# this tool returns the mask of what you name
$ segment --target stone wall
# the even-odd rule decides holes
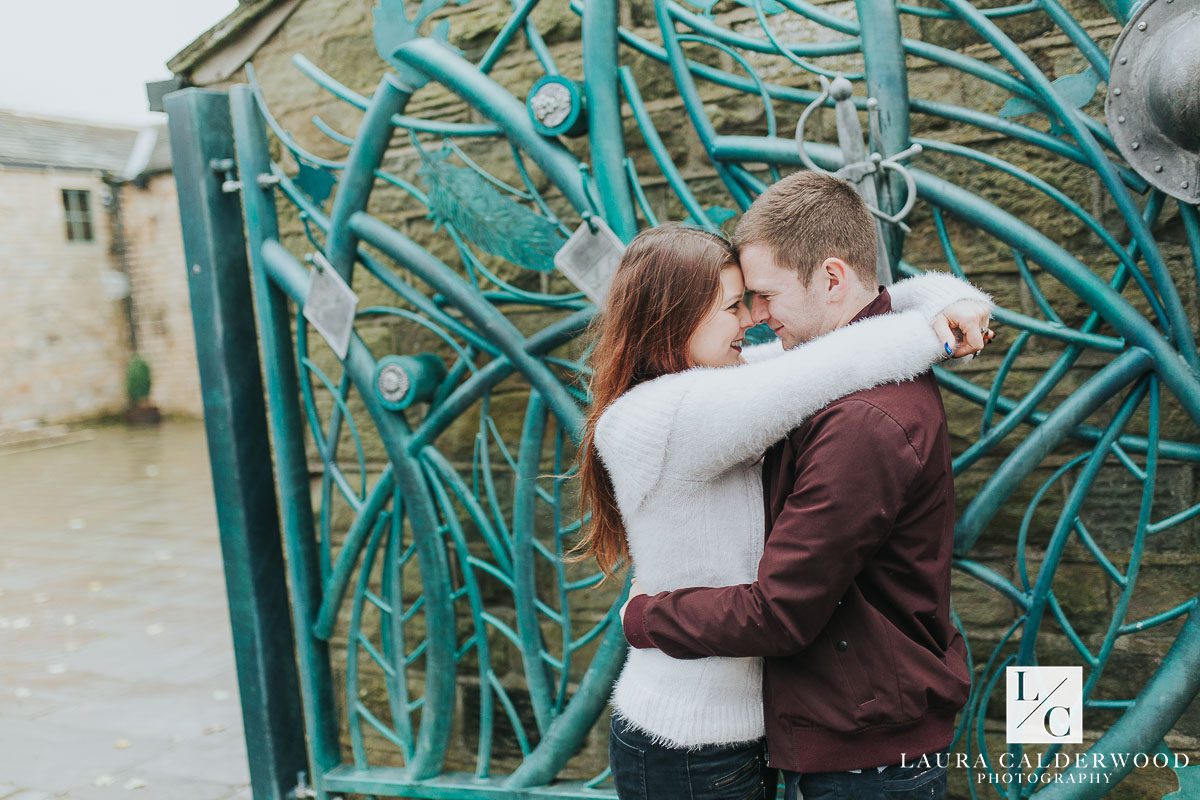
[[[125,376],[130,354],[129,317],[124,299],[113,299],[127,268],[139,349],[153,370],[150,402],[166,413],[200,417],[202,409],[173,176],[166,172],[149,178],[144,188],[134,184],[110,185],[98,174],[75,171],[0,169],[0,240],[6,245],[0,255],[0,341],[4,341],[4,369],[0,374],[0,426],[35,420],[45,424],[78,421],[119,413],[127,407]],[[89,190],[93,241],[67,241],[61,192],[65,189]],[[114,246],[113,205],[103,201],[117,194],[125,243],[124,261]]]
[[[252,58],[270,110],[305,148],[331,158],[346,152],[310,124],[314,114],[342,134],[353,135],[362,114],[313,85],[289,61],[299,52],[352,89],[369,97],[385,68],[375,51],[371,30],[372,0],[307,0]],[[981,194],[1066,246],[1096,272],[1108,278],[1116,264],[1095,239],[1051,201],[1011,181],[949,156],[927,155],[919,166]],[[1119,216],[1092,172],[1005,137],[914,113],[912,133],[972,147],[1032,170],[1082,203],[1118,237],[1123,235]],[[633,71],[672,158],[703,200],[731,206],[685,116],[667,68],[625,49],[620,57]],[[1153,540],[1143,561],[1142,586],[1128,617],[1140,619],[1195,594],[1200,583],[1199,530],[1193,523]],[[946,226],[967,274],[1008,308],[1039,316],[1009,251],[977,231],[950,217]],[[1098,641],[1118,599],[1092,559],[1079,548],[1069,548],[1058,571],[1057,596],[1088,642]],[[1094,533],[1122,568],[1129,549],[1130,512],[1139,488],[1119,467],[1104,470],[1085,509]],[[1025,506],[1040,482],[1079,450],[1066,445],[1023,485],[972,553],[975,560],[1016,581],[1015,542]],[[1015,617],[1013,608],[974,580],[956,572],[954,602],[972,639],[977,670]],[[1127,696],[1153,673],[1179,627],[1176,621],[1141,637],[1120,639],[1101,687],[1104,697]],[[913,98],[966,105],[996,114],[1005,98],[996,88],[926,61],[910,59],[909,82]],[[1084,65],[1074,48],[1037,15],[1000,22],[1051,79],[1079,71]],[[509,3],[478,0],[438,12],[450,21],[451,39],[471,59],[478,59],[512,11]],[[455,267],[460,266],[448,238],[431,230],[424,210],[397,190],[379,187],[369,209]],[[532,16],[564,75],[581,77],[580,20],[562,3],[542,2]],[[721,87],[700,84],[711,116],[720,133],[763,135],[766,121],[760,104]],[[1196,289],[1177,211],[1169,205],[1154,227],[1193,321],[1198,318]],[[954,22],[905,17],[906,35],[951,48],[1004,69],[996,52]],[[682,219],[684,211],[668,190],[627,116],[626,141],[654,212],[661,219]],[[1160,518],[1197,502],[1197,477],[1191,464],[1164,461],[1155,516]],[[917,206],[905,252],[906,260],[926,270],[949,268],[927,207]],[[520,37],[491,75],[520,99],[544,72]],[[481,119],[446,89],[431,83],[415,95],[407,110],[414,115],[460,121]],[[1063,349],[1038,340],[1006,381],[1009,396],[1025,395]],[[380,323],[360,329],[374,353],[415,352],[433,344],[410,329]],[[1121,30],[1097,0],[1072,0],[1065,5],[1106,51]],[[1034,575],[1069,482],[1054,489],[1033,517],[1028,569]],[[471,684],[464,680],[450,769],[473,770]],[[478,419],[467,415],[438,440],[438,447],[460,467],[469,466]],[[945,392],[957,452],[979,436],[979,408]],[[527,392],[516,381],[493,395],[492,413],[505,431],[518,430]],[[567,774],[577,777],[591,776],[606,764],[604,716]],[[1173,775],[1144,772],[1126,781],[1113,797],[1158,797],[1174,788]],[[1033,265],[1033,272],[1051,303],[1071,322],[1088,311],[1074,295]],[[1015,333],[1003,329],[997,347],[960,371],[979,385],[988,385]],[[1177,750],[1200,755],[1200,707],[1195,703],[1166,741]],[[622,4],[622,23],[650,42],[659,41],[650,0]],[[504,180],[519,181],[506,148],[463,143],[472,156]],[[387,169],[416,183],[419,161],[406,136],[397,135],[384,163]],[[959,479],[959,506],[965,506],[1010,447],[983,460]],[[769,59],[752,57],[767,79],[786,85],[814,88],[812,76]],[[1042,636],[1041,664],[1079,663],[1066,638],[1055,629]],[[752,10],[729,3],[718,23],[761,39]],[[1105,359],[1085,356],[1049,400],[1054,404],[1093,373]],[[359,270],[354,285],[364,304],[393,302],[393,294]],[[310,249],[294,211],[282,210],[283,240],[298,255]],[[591,593],[579,622],[590,626],[607,610],[614,594],[611,585]],[[538,329],[553,315],[515,304],[504,309],[523,331]],[[1164,435],[1196,442],[1196,429],[1176,408],[1170,408]],[[810,139],[834,142],[832,115],[819,112],[810,127]],[[784,39],[830,38],[810,25],[779,23]],[[1087,739],[1094,740],[1112,720],[1112,714],[1089,711]],[[384,459],[379,442],[365,442],[369,473],[376,476]],[[725,56],[697,48],[695,57],[736,72],[736,64]],[[789,136],[801,109],[780,107],[779,132]],[[379,760],[395,759],[394,748],[377,738],[367,744]],[[1003,738],[1003,710],[992,706],[989,735]],[[527,289],[539,286],[536,275],[515,271],[504,275]],[[852,2],[820,4],[834,15],[853,18]],[[584,155],[586,140],[566,141],[575,154]],[[345,637],[335,640],[335,663],[343,659]],[[377,702],[380,687],[366,687],[364,697]],[[549,193],[550,206],[562,209],[561,198]],[[507,742],[508,764],[517,755]],[[333,530],[348,517],[343,508]],[[1100,109],[1102,94],[1088,108]]]
[[[0,375],[0,426],[32,420],[48,423],[69,421],[120,411],[126,406],[125,370],[128,359],[128,329],[122,303],[106,293],[105,273],[111,271],[109,218],[102,201],[109,191],[99,175],[72,171],[33,171],[0,167],[0,299],[0,338],[3,354]],[[67,241],[62,194],[64,188],[90,192],[93,241]]]
[[[134,314],[139,352],[152,368],[152,387],[149,401],[164,413],[200,417],[203,412],[188,291],[187,266],[184,260],[178,206],[173,175],[161,173],[149,178],[144,188],[132,183],[122,186],[121,197],[126,243],[126,258],[134,300]]]

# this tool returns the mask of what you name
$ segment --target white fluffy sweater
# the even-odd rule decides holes
[[[638,385],[613,402],[597,421],[595,444],[614,486],[640,588],[649,594],[686,587],[733,585],[754,582],[765,539],[760,459],[765,450],[816,411],[839,397],[886,382],[912,379],[945,356],[930,321],[942,308],[959,299],[988,300],[987,296],[949,274],[932,274],[900,282],[889,288],[895,313],[861,320],[784,353],[778,342],[747,348],[744,365],[720,368],[692,368]],[[689,660],[675,659],[655,649],[630,649],[610,699],[615,712],[665,746],[686,747],[751,740],[764,735],[760,658],[711,657]]]

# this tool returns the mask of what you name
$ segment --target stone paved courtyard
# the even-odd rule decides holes
[[[0,799],[9,800],[136,798],[171,800],[228,800],[251,797],[203,425],[173,422],[156,429],[99,428],[91,440],[33,451],[0,455]]]

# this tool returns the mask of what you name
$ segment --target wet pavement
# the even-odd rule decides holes
[[[200,423],[172,422],[155,429],[100,428],[92,440],[32,451],[0,455],[0,799],[11,800],[134,798],[173,800],[233,800],[250,796],[229,622],[203,427]]]

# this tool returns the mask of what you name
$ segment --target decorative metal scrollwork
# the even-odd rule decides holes
[[[853,86],[844,76],[838,75],[831,81],[820,74],[821,91],[802,113],[796,129],[797,149],[804,164],[807,169],[836,175],[862,187],[867,178],[885,171],[894,171],[903,179],[906,189],[904,205],[894,214],[885,213],[876,205],[873,184],[870,190],[863,189],[870,212],[884,222],[901,226],[907,232],[911,231],[902,223],[915,206],[917,198],[916,183],[902,162],[921,153],[923,145],[915,143],[893,156],[885,157],[877,151],[867,153],[862,144],[862,130],[852,98]],[[805,126],[814,110],[823,107],[827,99],[833,99],[836,105],[839,144],[843,154],[843,167],[831,173],[815,163],[806,151]],[[878,102],[875,98],[868,98],[866,104],[872,140],[879,141]]]
[[[363,113],[353,137],[314,117],[316,131],[345,154],[321,157],[275,121],[256,81],[231,95],[259,310],[274,415],[298,397],[317,486],[289,459],[278,466],[293,586],[311,586],[313,612],[296,623],[316,794],[611,798],[602,768],[585,777],[577,756],[603,708],[626,647],[614,614],[624,597],[598,593],[599,573],[560,560],[580,529],[568,476],[587,396],[587,328],[596,308],[552,263],[579,224],[610,230],[618,243],[669,214],[715,230],[787,169],[839,172],[874,192],[887,279],[945,268],[975,280],[998,297],[1007,350],[967,372],[938,371],[955,433],[961,514],[956,533],[956,596],[966,619],[977,680],[953,746],[985,759],[997,777],[996,688],[1006,665],[1068,659],[1083,666],[1085,708],[1106,732],[1093,751],[1160,749],[1200,683],[1200,623],[1195,585],[1161,595],[1145,591],[1145,572],[1165,569],[1153,552],[1187,552],[1200,510],[1192,471],[1200,460],[1200,364],[1186,298],[1194,294],[1200,230],[1196,209],[1122,161],[1124,134],[1112,135],[1088,105],[1110,68],[1101,46],[1058,0],[979,7],[966,0],[921,4],[856,0],[852,16],[806,0],[738,0],[754,14],[729,27],[717,2],[641,4],[640,28],[620,27],[616,0],[571,1],[582,21],[583,69],[565,79],[534,19],[538,0],[496,1],[507,17],[493,40],[469,58],[453,47],[455,19],[442,0],[383,0],[375,12],[374,43],[387,66],[372,97],[361,97],[300,55],[293,64],[322,90]],[[362,298],[345,359],[334,357],[299,315],[311,277],[295,248],[317,249]],[[1060,37],[1069,81],[1051,81],[1008,32],[1025,23]],[[408,112],[414,95],[435,89],[471,111],[447,120]],[[1137,673],[1123,642],[1157,635],[1172,645],[1159,664]],[[904,34],[910,23],[990,46],[989,58]],[[496,68],[517,49],[546,77],[505,87]],[[811,141],[805,129],[833,105],[840,146]],[[1096,796],[1105,786],[1049,784],[1037,797]],[[280,238],[275,200],[307,239]],[[794,139],[777,134],[784,115],[799,119]],[[368,205],[383,194],[402,224]],[[276,296],[285,298],[286,319],[269,316]],[[574,151],[555,137],[587,134]],[[1128,666],[1118,681],[1108,668],[1118,658]],[[311,574],[297,555],[315,551]]]

